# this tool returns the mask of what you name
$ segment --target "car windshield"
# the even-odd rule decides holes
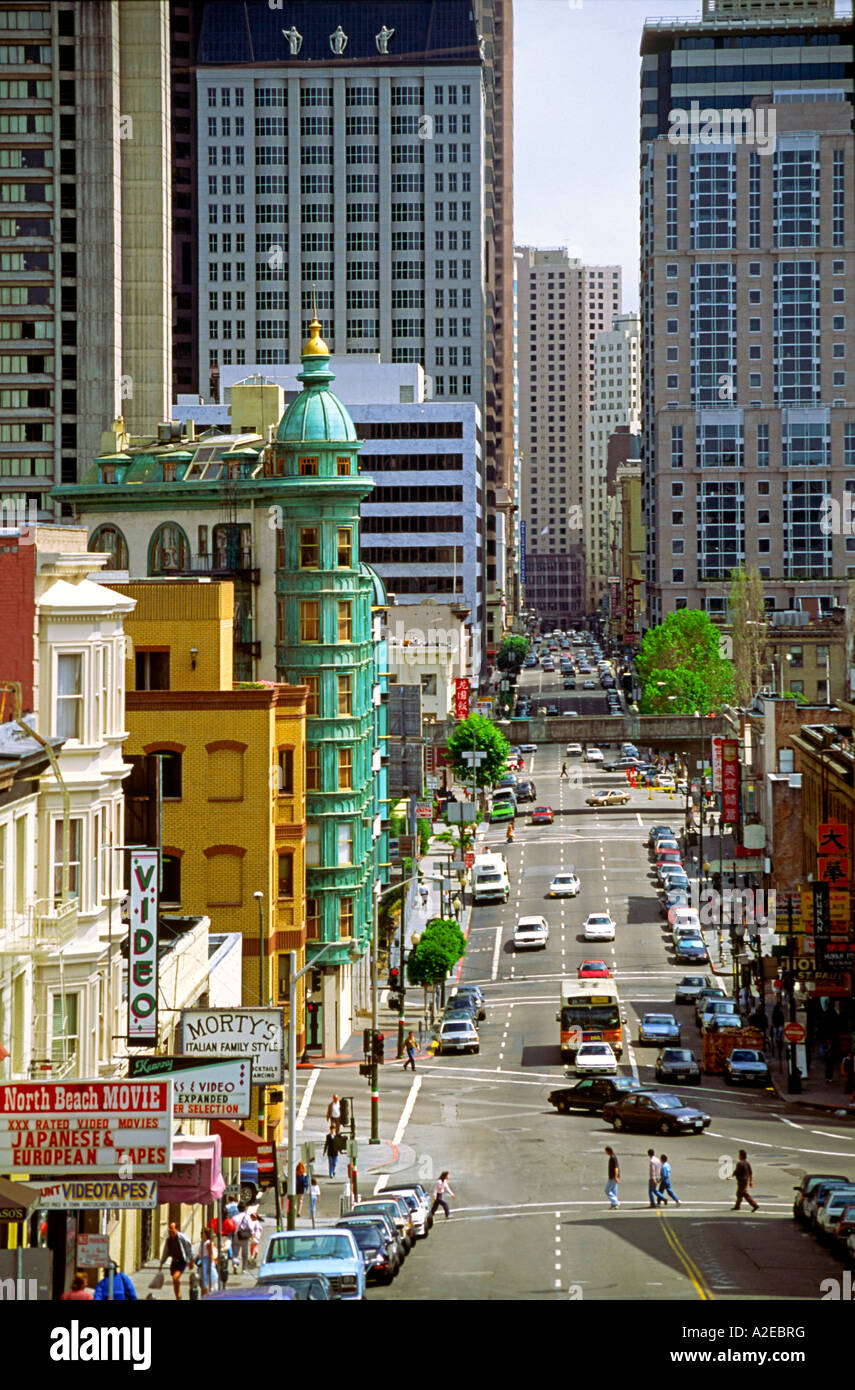
[[[673,1026],[675,1022],[673,1016],[659,1015],[650,1014],[645,1016],[644,1021],[644,1025],[661,1026]]]
[[[681,1063],[693,1061],[691,1050],[680,1049],[666,1049],[663,1053],[663,1060],[667,1062],[676,1062]]]
[[[609,916],[605,914],[591,914],[588,919],[588,922],[593,925],[609,924],[611,920]]]
[[[473,1025],[463,1020],[451,1022],[444,1023],[442,1029],[443,1033],[447,1033],[451,1034],[456,1033],[468,1033]]]
[[[577,1055],[607,1055],[611,1050],[608,1045],[594,1044],[582,1044]]]
[[[379,1248],[382,1243],[380,1235],[376,1228],[366,1223],[362,1225],[356,1223],[348,1225],[347,1229],[351,1231],[360,1249],[372,1249]]]
[[[676,1095],[665,1094],[654,1096],[654,1102],[657,1107],[663,1109],[681,1109],[685,1108],[682,1101]]]
[[[561,884],[569,884],[573,882],[575,877],[571,872],[566,874],[560,874],[555,876],[553,882]]]
[[[731,1060],[735,1062],[746,1062],[753,1063],[762,1060],[758,1051],[746,1049],[734,1049],[731,1055]]]
[[[309,1260],[316,1259],[351,1259],[353,1254],[351,1246],[346,1236],[328,1232],[323,1234],[288,1236],[273,1236],[265,1254],[265,1263]]]
[[[704,977],[692,976],[684,976],[681,982],[681,987],[702,987],[704,984]]]

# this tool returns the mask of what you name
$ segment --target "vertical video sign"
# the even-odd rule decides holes
[[[460,720],[467,720],[469,713],[470,686],[468,678],[455,678],[454,685],[454,693],[455,717]]]
[[[722,782],[722,805],[721,818],[724,823],[733,825],[738,822],[739,814],[740,767],[739,760],[739,741],[735,739],[723,739],[721,747]]]
[[[157,952],[158,872],[158,850],[133,850],[130,861],[131,886],[128,994],[128,1044],[132,1046],[155,1046],[158,1040],[157,994],[158,973]]]

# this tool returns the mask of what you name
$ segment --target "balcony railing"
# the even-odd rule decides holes
[[[26,913],[9,912],[0,916],[0,960],[5,956],[18,956],[29,953],[32,949],[33,939],[30,920]]]
[[[37,900],[33,907],[33,928],[34,942],[37,949],[48,950],[60,950],[74,939],[77,931],[79,907],[77,900],[73,900],[63,903],[57,903],[50,899]]]

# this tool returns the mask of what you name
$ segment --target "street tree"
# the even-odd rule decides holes
[[[763,685],[767,626],[762,580],[756,567],[752,567],[747,571],[741,567],[731,572],[731,584],[728,602],[731,626],[735,692],[737,701],[741,705],[749,704],[757,690]]]
[[[444,984],[449,972],[466,952],[466,940],[455,918],[434,918],[428,922],[416,946],[412,948],[407,960],[407,980],[410,985],[423,987],[425,992],[425,1008],[429,991]]]
[[[707,614],[696,610],[681,610],[667,615],[664,622],[646,633],[635,664],[643,689],[640,709],[642,713],[692,713],[697,709],[705,714],[734,699],[733,667],[721,654],[719,633]]]
[[[497,669],[511,671],[519,671],[528,653],[530,644],[528,639],[521,635],[506,635],[503,639],[496,660]]]
[[[471,786],[473,782],[473,764],[464,757],[465,753],[481,752],[487,755],[478,763],[475,773],[475,784],[481,788],[492,785],[505,775],[510,746],[503,734],[489,719],[473,712],[467,719],[459,723],[447,740],[447,759],[456,777]]]

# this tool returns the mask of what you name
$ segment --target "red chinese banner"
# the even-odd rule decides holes
[[[722,800],[722,822],[736,825],[739,815],[740,766],[739,761],[739,741],[735,739],[723,739],[721,746],[722,784],[721,788]]]
[[[849,857],[849,835],[848,828],[844,823],[836,821],[827,821],[819,824],[818,831],[817,851],[818,857],[829,860],[838,859],[843,860]]]
[[[455,678],[454,687],[454,712],[457,719],[464,720],[468,717],[469,709],[470,688],[468,678]]]

